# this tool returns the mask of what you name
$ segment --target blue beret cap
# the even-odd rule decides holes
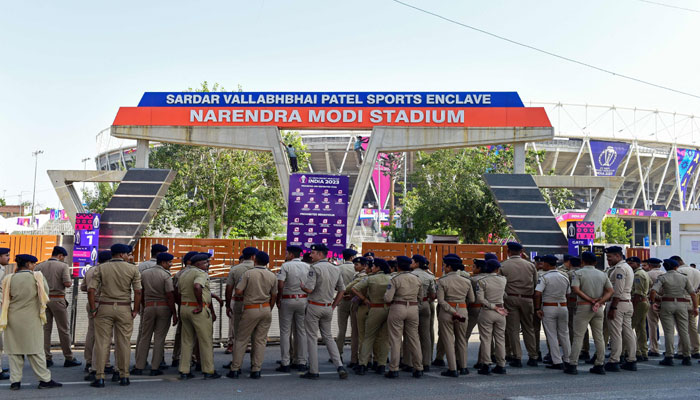
[[[655,258],[648,258],[650,259],[646,260],[648,263],[657,264],[662,264],[663,261],[661,259]]]
[[[638,257],[634,256],[626,258],[626,261],[629,262],[641,263],[641,259]]]
[[[564,254],[563,256],[563,260],[564,262],[569,261],[572,257],[572,256],[568,254]]]
[[[151,247],[151,252],[166,252],[168,251],[168,247],[161,244],[153,244]]]
[[[589,251],[584,251],[586,252],[581,253],[581,260],[585,263],[593,263],[597,262],[597,259],[594,253]]]
[[[329,250],[327,246],[325,244],[321,243],[315,243],[317,244],[312,244],[310,247],[311,250],[325,252],[326,254]]]
[[[482,259],[474,259],[474,265],[478,268],[482,270],[483,270],[486,265],[486,260]]]
[[[622,248],[618,246],[611,246],[605,249],[605,253],[622,253]]]
[[[373,257],[375,256],[374,252],[368,252],[364,254],[363,257]]]
[[[453,253],[450,253],[444,256],[443,257],[443,263],[449,265],[461,265],[462,263],[462,258],[457,255]]]
[[[412,259],[406,256],[397,256],[396,261],[397,261],[399,265],[408,265],[412,264]]]
[[[358,252],[356,250],[352,249],[344,249],[342,252],[344,258],[354,257]]]
[[[98,253],[98,263],[100,264],[104,263],[108,261],[112,258],[112,252],[108,250],[103,250]]]
[[[38,260],[35,256],[27,254],[18,254],[16,257],[16,259],[24,262],[29,262],[36,263]]]
[[[509,242],[506,244],[509,250],[514,251],[520,251],[524,248],[523,247],[520,243],[514,242]]]
[[[255,258],[257,262],[258,265],[267,265],[269,262],[269,256],[266,252],[262,251],[260,251],[255,254]]]
[[[60,246],[54,246],[53,251],[51,252],[62,254],[63,256],[67,256],[68,254],[65,248]]]
[[[418,254],[412,256],[412,259],[418,263],[423,265],[427,265],[429,263],[427,259],[423,256]]]
[[[558,261],[557,257],[553,255],[546,255],[542,257],[542,261],[551,265],[556,265]]]
[[[679,265],[678,262],[672,259],[663,259],[664,267],[676,268]]]
[[[570,255],[569,261],[572,267],[579,267],[581,264],[581,260],[579,257],[571,256]]]
[[[302,252],[303,250],[300,246],[292,245],[288,246],[287,246],[286,250],[291,253],[298,254]]]
[[[543,257],[541,256],[536,256],[532,259],[536,262],[541,262]]]
[[[172,261],[174,257],[173,255],[166,252],[160,252],[156,257],[157,264],[158,263],[163,262]]]
[[[481,272],[490,273],[500,268],[501,266],[500,262],[496,260],[489,260],[485,262],[485,265]]]
[[[132,252],[132,247],[128,245],[118,243],[111,246],[110,250],[111,250],[112,254],[115,254],[128,253]]]
[[[493,253],[485,253],[484,256],[484,261],[492,259],[496,260],[499,258]]]
[[[190,251],[183,256],[182,260],[183,264],[185,264],[195,255],[199,253],[195,251],[194,251]]]
[[[258,251],[258,249],[254,247],[247,247],[242,250],[242,255],[247,258],[248,257],[254,256]]]
[[[193,263],[193,264],[200,261],[208,260],[211,256],[209,253],[204,253],[200,252],[190,258],[191,263]]]
[[[375,258],[374,261],[374,265],[382,269],[388,269],[389,267],[389,265],[387,261],[381,258]]]
[[[10,248],[8,248],[0,247],[0,255],[7,254],[11,253],[10,252]]]
[[[351,261],[354,263],[367,264],[368,260],[364,257],[356,257]]]

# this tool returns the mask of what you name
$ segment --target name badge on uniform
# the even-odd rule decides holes
[[[622,279],[623,277],[623,275],[621,274],[617,274],[616,277],[616,279]]]
[[[387,290],[391,289],[391,284],[388,284],[387,286]]]
[[[314,273],[313,270],[309,270],[308,276],[311,277],[313,277]]]

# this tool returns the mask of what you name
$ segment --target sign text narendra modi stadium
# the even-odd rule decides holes
[[[113,125],[122,126],[276,126],[282,129],[370,129],[376,126],[473,127],[551,127],[550,122],[543,108],[535,107],[525,107],[516,92],[210,92],[206,93],[190,92],[146,92],[137,107],[121,107]]]

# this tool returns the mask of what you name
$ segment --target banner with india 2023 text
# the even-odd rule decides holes
[[[619,166],[629,150],[630,144],[628,143],[591,140],[590,145],[592,152],[594,164],[597,176],[615,176]]]

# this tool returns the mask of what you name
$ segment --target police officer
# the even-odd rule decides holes
[[[307,278],[301,286],[302,290],[309,295],[307,308],[304,321],[306,329],[307,343],[309,358],[309,371],[299,378],[315,380],[319,378],[319,373],[317,339],[319,330],[333,363],[337,368],[340,379],[346,379],[348,375],[342,364],[337,346],[333,340],[331,330],[331,323],[333,311],[341,301],[345,288],[339,269],[327,261],[328,248],[323,244],[312,244],[310,255],[313,262],[310,266]]]
[[[564,363],[568,364],[571,349],[571,345],[569,341],[568,322],[567,295],[570,291],[570,282],[566,275],[556,269],[557,259],[554,255],[547,255],[542,258],[544,273],[536,286],[534,300],[537,316],[542,321],[549,346],[552,364],[545,368],[564,370]]]
[[[137,355],[134,368],[131,372],[132,375],[141,375],[145,366],[152,337],[155,336],[153,340],[153,356],[152,354],[150,376],[156,376],[164,374],[159,367],[163,361],[165,341],[171,321],[173,326],[177,325],[178,319],[175,304],[173,281],[170,272],[174,256],[166,252],[161,252],[156,257],[157,266],[148,268],[141,273],[143,296],[142,306],[145,307],[141,319],[142,326],[141,335],[137,344]]]
[[[418,331],[420,339],[420,345],[422,357],[423,371],[428,371],[430,362],[432,359],[433,345],[431,331],[431,305],[436,298],[436,283],[433,275],[428,270],[429,262],[423,255],[413,255],[411,267],[412,273],[420,279],[423,296],[419,305],[419,318]],[[410,352],[404,350],[404,361],[409,367],[412,363],[412,357]]]
[[[520,257],[524,246],[515,242],[508,242],[508,259],[501,264],[500,272],[507,280],[505,304],[508,311],[506,327],[506,336],[515,357],[509,364],[514,367],[522,367],[522,352],[520,344],[520,330],[522,329],[523,337],[529,358],[527,362],[527,366],[537,366],[538,355],[533,322],[534,311],[533,300],[534,289],[537,283],[537,271],[534,264]]]
[[[95,380],[90,385],[94,387],[104,387],[104,370],[113,332],[116,345],[116,364],[120,374],[119,385],[124,386],[129,385],[130,340],[133,329],[133,320],[139,312],[142,293],[141,277],[136,266],[127,262],[129,255],[132,251],[131,245],[116,244],[111,247],[112,259],[98,267],[88,287],[88,302],[94,319],[95,331],[95,352],[94,361],[96,372]],[[96,291],[100,291],[99,307],[96,302]],[[131,306],[131,292],[132,288],[134,292],[133,310]]]
[[[37,258],[31,255],[21,254],[16,256],[17,268],[15,274],[9,274],[3,278],[1,284],[4,301],[0,310],[0,330],[5,331],[6,348],[10,363],[10,390],[20,390],[25,355],[39,381],[38,389],[61,387],[63,385],[52,380],[50,372],[46,366],[42,346],[43,337],[41,326],[45,319],[44,308],[49,301],[49,287],[47,281],[40,272],[33,272]]]
[[[337,315],[338,332],[336,341],[341,359],[342,361],[343,349],[347,330],[348,320],[350,318],[351,310],[351,299],[346,295],[338,306]],[[338,267],[341,272],[341,276],[346,287],[353,280],[355,273],[355,268],[352,260],[357,253],[357,251],[352,249],[346,249],[342,251],[343,259],[343,263]]]
[[[470,280],[464,278],[458,272],[464,268],[460,257],[454,254],[448,254],[443,257],[443,268],[447,274],[437,280],[437,298],[440,309],[438,317],[440,336],[443,340],[444,347],[447,358],[448,370],[441,373],[442,376],[455,377],[468,374],[467,364],[466,319],[468,318],[467,304],[475,302],[475,297]],[[459,358],[460,365],[456,365]]]
[[[304,325],[304,316],[306,308],[308,295],[302,291],[301,284],[308,275],[309,265],[301,261],[302,248],[298,246],[288,246],[285,258],[286,262],[282,264],[277,275],[278,287],[277,299],[280,335],[281,364],[276,370],[280,372],[290,372],[292,367],[304,372],[307,368],[307,350],[306,335]],[[296,353],[294,363],[290,365],[291,359],[290,354],[292,325],[294,325],[294,348]]]
[[[630,257],[626,260],[634,272],[633,284],[631,293],[632,297],[633,312],[632,319],[632,326],[635,331],[637,340],[636,345],[637,361],[648,361],[647,353],[648,351],[647,343],[646,319],[649,309],[648,297],[651,286],[651,280],[648,275],[641,266],[641,260],[637,257]]]
[[[69,267],[64,261],[68,253],[62,246],[54,246],[51,258],[45,262],[41,263],[36,266],[36,271],[41,272],[47,280],[50,292],[49,295],[50,301],[47,305],[46,315],[47,321],[43,328],[44,332],[44,346],[47,368],[53,365],[51,350],[51,337],[53,325],[55,319],[62,351],[65,359],[64,363],[64,367],[72,367],[81,365],[80,361],[76,360],[71,349],[71,339],[69,330],[68,319],[67,302],[65,298],[65,289],[72,286],[71,276]]]
[[[175,292],[175,297],[176,303],[180,306],[179,298],[180,299],[178,288],[178,278],[191,267],[191,257],[199,253],[195,251],[190,251],[183,256],[182,260],[181,269],[175,273],[172,279]],[[174,341],[172,359],[171,367],[175,368],[179,366],[179,362],[181,350],[181,340],[182,324],[178,311],[178,322]]]
[[[421,280],[415,275],[410,272],[414,260],[405,256],[398,256],[397,261],[400,272],[392,278],[384,295],[385,304],[390,304],[389,313],[387,319],[387,324],[389,332],[389,341],[391,349],[390,370],[384,376],[388,378],[399,378],[399,365],[402,342],[402,335],[406,346],[405,355],[410,354],[413,370],[413,377],[420,378],[423,374],[423,363],[418,332],[419,320],[419,310],[418,306],[424,296]]]
[[[367,307],[360,303],[359,298],[353,294],[352,289],[355,285],[361,281],[367,276],[369,268],[369,260],[364,257],[356,257],[353,261],[356,272],[352,281],[348,284],[344,293],[344,297],[350,297],[351,301],[351,324],[352,328],[351,347],[351,361],[348,365],[349,369],[358,367],[359,353],[361,342],[364,337],[364,324]],[[358,313],[360,309],[364,310],[362,314]]]
[[[659,310],[654,307],[650,307],[647,315],[647,319],[649,338],[649,350],[647,355],[651,357],[659,357],[660,355],[658,344],[659,334]],[[661,269],[662,260],[657,258],[651,258],[646,260],[649,267],[648,275],[651,280],[651,288],[657,282],[659,277],[665,273],[665,270]]]
[[[250,379],[260,379],[267,337],[272,318],[271,311],[275,304],[278,291],[276,276],[268,269],[269,257],[266,252],[260,251],[254,255],[254,268],[244,272],[240,280],[236,285],[235,294],[243,297],[244,311],[241,317],[239,335],[235,336],[235,340],[231,370],[227,375],[230,378],[238,378],[241,372],[241,367],[248,343],[251,339],[255,342],[250,353],[251,365]]]
[[[353,292],[368,308],[367,316],[365,322],[364,338],[361,344],[357,374],[362,375],[366,374],[370,357],[375,349],[375,361],[378,365],[375,371],[378,375],[385,373],[388,351],[388,340],[387,319],[389,310],[383,298],[391,279],[391,271],[387,261],[380,258],[375,258],[371,273],[352,288]]]
[[[594,374],[605,375],[603,364],[605,359],[605,343],[603,339],[602,327],[604,315],[603,305],[613,294],[612,284],[605,273],[596,269],[596,256],[591,252],[582,252],[581,257],[583,267],[575,271],[571,285],[571,291],[578,296],[576,313],[574,317],[574,340],[572,346],[569,365],[564,369],[565,373],[574,375],[578,373],[577,366],[584,335],[590,325],[596,349],[595,365],[589,371]]]
[[[10,273],[6,271],[10,258],[10,248],[0,248],[0,283],[5,275]],[[2,365],[3,343],[3,334],[4,333],[0,332],[0,380],[5,380],[9,379],[9,374],[3,370]],[[2,288],[0,285],[0,308],[2,305]]]
[[[688,311],[688,332],[690,344],[690,353],[692,358],[700,358],[700,337],[698,334],[697,316],[693,313],[693,309],[689,308]],[[686,265],[680,256],[673,256],[670,258],[674,260],[679,264],[678,272],[687,276],[688,280],[695,292],[695,297],[700,286],[700,272],[696,268]],[[681,358],[680,356],[676,356],[676,358]]]
[[[538,356],[536,361],[543,361],[541,354],[540,344],[541,340],[542,321],[536,311],[533,317],[533,325],[535,337],[536,349]],[[537,256],[533,258],[537,273],[538,282],[540,282],[542,277],[546,271],[544,269],[544,262],[542,256]],[[546,359],[551,363],[551,356],[547,353]],[[533,306],[534,304],[534,297],[533,299]],[[507,346],[507,351],[509,350]],[[546,334],[545,337],[546,340]]]
[[[244,272],[254,267],[253,258],[258,250],[254,247],[245,247],[242,252],[240,263],[232,267],[227,278],[226,282],[225,303],[230,326],[234,326],[229,331],[229,335],[235,339],[237,335],[239,327],[239,323],[243,312],[243,298],[239,296],[234,296],[235,286],[242,276]],[[232,307],[231,304],[232,299],[234,302]],[[228,364],[225,368],[231,367]],[[253,346],[255,345],[253,341]]]
[[[606,312],[609,326],[611,351],[610,357],[605,366],[605,371],[618,372],[620,368],[630,371],[636,371],[636,338],[632,329],[632,316],[634,310],[631,303],[631,293],[634,277],[634,273],[632,269],[626,262],[622,252],[622,248],[618,246],[611,246],[606,249],[606,255],[608,263],[612,268],[610,272],[610,279],[615,293],[606,307]],[[623,351],[623,346],[628,357],[623,366],[618,365]]]
[[[478,319],[482,306],[479,302],[475,302],[467,305],[468,315],[466,333],[466,340],[468,345],[472,333],[478,323]],[[486,275],[483,271],[486,264],[486,259],[474,259],[472,267],[472,275],[470,279],[475,296],[476,296],[477,281]],[[478,360],[474,367],[478,370],[481,366]]]
[[[88,302],[86,302],[86,308],[88,319],[88,324],[84,347],[84,355],[86,364],[85,371],[89,373],[83,379],[91,382],[95,380],[96,370],[92,366],[93,357],[92,356],[95,349],[94,320],[92,313],[90,311],[90,306]],[[87,293],[89,284],[94,274],[96,269],[99,265],[109,261],[112,258],[111,251],[107,250],[103,250],[98,253],[97,265],[90,268],[85,272],[84,278],[80,286],[80,290]],[[105,373],[112,373],[114,368],[110,366],[109,358],[110,360],[109,353],[106,358]],[[98,306],[99,303],[99,289],[95,295],[95,301]]]
[[[195,337],[199,344],[201,368],[205,379],[217,379],[221,377],[215,370],[213,362],[213,323],[217,319],[211,301],[210,283],[208,275],[210,253],[199,253],[191,257],[192,267],[180,276],[178,283],[178,290],[180,297],[180,318],[182,322],[181,362],[179,364],[180,380],[186,380],[195,377],[190,371],[191,356],[193,351]]]
[[[559,269],[559,271],[565,274],[569,280],[570,284],[573,280],[573,275],[575,271],[581,268],[581,258],[568,255],[564,255],[564,263]],[[569,339],[570,343],[573,343],[574,331],[573,321],[577,305],[577,296],[571,291],[567,296],[567,300]],[[593,364],[595,360],[595,356],[591,357],[590,352],[590,344],[588,328],[586,327],[583,340],[582,351],[578,358],[583,358],[588,363]]]
[[[658,364],[668,366],[673,366],[674,342],[674,326],[678,332],[683,358],[682,365],[688,366],[692,365],[690,357],[690,346],[687,327],[688,319],[688,303],[692,303],[692,312],[696,317],[698,305],[695,290],[686,276],[678,272],[678,262],[673,259],[666,259],[663,264],[667,272],[659,277],[651,290],[650,299],[656,309],[660,309],[660,318],[664,333],[666,350],[664,359]]]
[[[505,341],[506,319],[508,312],[504,307],[504,299],[507,282],[506,278],[498,274],[501,264],[495,259],[488,259],[480,268],[481,275],[476,283],[476,302],[482,305],[478,320],[480,343],[478,363],[480,367],[477,374],[488,375],[492,372],[498,374],[505,374]],[[490,369],[492,344],[495,350],[496,368]]]
[[[161,244],[153,244],[150,251],[151,257],[150,259],[142,262],[138,265],[138,269],[141,274],[146,270],[155,267],[157,264],[157,258],[158,254],[167,252],[168,248]],[[141,310],[141,323],[140,321],[137,337],[137,344],[143,340],[143,324],[144,326],[143,315],[144,309],[142,305]],[[140,354],[141,348],[137,345],[135,351],[135,359],[139,359],[143,358]],[[154,366],[154,370],[158,367]],[[150,337],[148,341],[150,342]],[[147,354],[145,356],[147,359]]]

